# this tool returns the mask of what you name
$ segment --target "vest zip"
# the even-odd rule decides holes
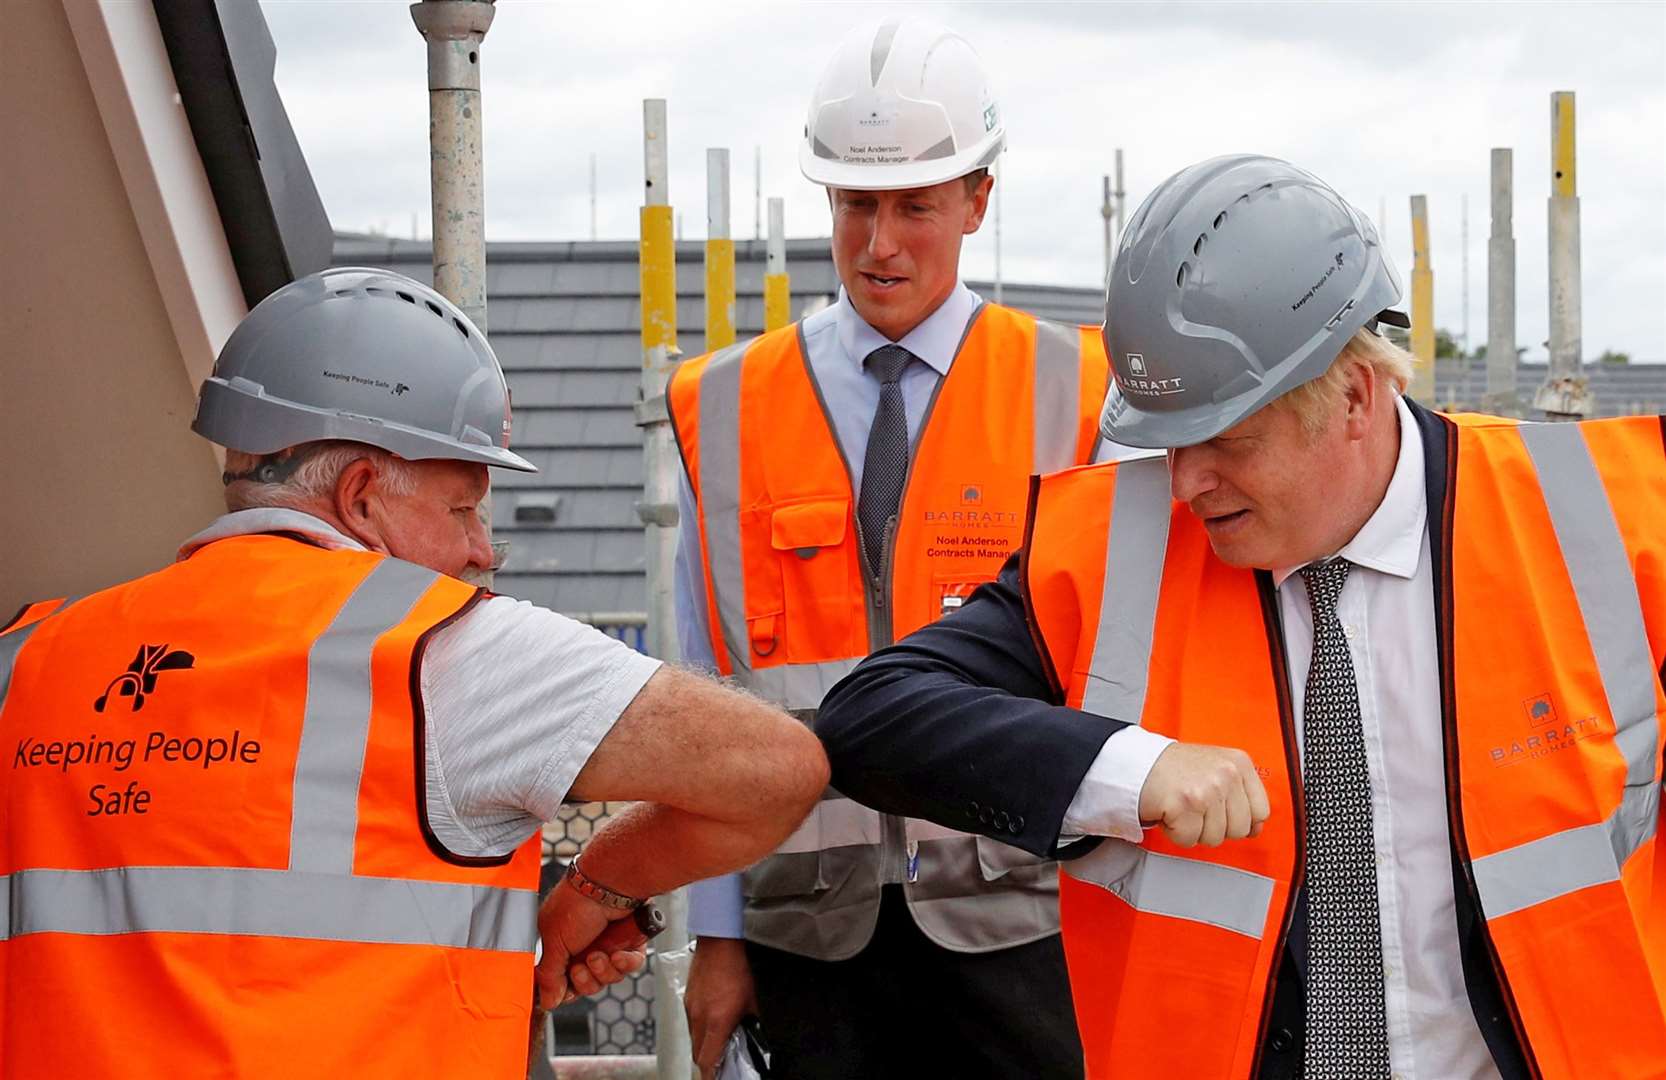
[[[1441,417],[1447,429],[1445,479],[1439,537],[1431,536],[1431,566],[1436,594],[1434,598],[1441,695],[1442,730],[1449,829],[1480,934],[1519,1048],[1532,1076],[1540,1078],[1544,1075],[1534,1056],[1521,1016],[1481,905],[1463,823],[1457,733],[1454,640],[1454,604],[1450,558],[1456,500],[1457,442],[1459,433],[1455,424]]]
[[[1296,898],[1305,881],[1305,836],[1306,830],[1305,797],[1294,727],[1295,721],[1290,695],[1289,672],[1276,589],[1268,571],[1255,571],[1274,680],[1295,818],[1295,852],[1285,904],[1273,950],[1257,1028],[1255,1049],[1249,1076],[1253,1080],[1261,1075],[1279,974],[1296,906]]]
[[[897,514],[887,520],[881,551],[881,563],[875,575],[866,581],[870,654],[894,643],[893,624],[890,613],[893,598],[891,586],[897,528],[900,520],[901,504],[906,499],[907,479]],[[906,824],[904,817],[883,813],[880,852],[880,880],[882,884],[903,884],[907,879]]]

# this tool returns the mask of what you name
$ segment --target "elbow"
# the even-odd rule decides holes
[[[831,770],[828,758],[821,742],[808,726],[794,722],[793,767],[790,771],[791,778],[784,795],[790,802],[789,810],[802,819],[821,797],[830,782]]]

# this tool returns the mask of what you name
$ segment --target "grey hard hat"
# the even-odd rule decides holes
[[[1126,227],[1107,281],[1104,339],[1114,378],[1099,421],[1105,438],[1136,447],[1173,448],[1207,441],[1298,385],[1322,375],[1357,331],[1380,320],[1406,326],[1405,315],[1389,309],[1402,298],[1402,284],[1370,221],[1319,178],[1286,162],[1258,155],[1232,155],[1197,163],[1171,176],[1144,201]]]
[[[511,425],[509,392],[502,370],[484,337],[461,310],[431,288],[396,273],[368,268],[333,268],[306,276],[281,288],[259,303],[230,335],[201,391],[193,430],[219,445],[253,454],[266,454],[316,440],[350,440],[380,447],[408,460],[452,459],[531,472],[535,467],[508,449]]]

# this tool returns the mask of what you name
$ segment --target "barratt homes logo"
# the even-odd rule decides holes
[[[1126,353],[1128,375],[1119,381],[1125,395],[1145,397],[1157,397],[1182,392],[1185,384],[1181,378],[1152,378],[1145,357],[1140,353]]]
[[[193,655],[182,650],[169,650],[168,644],[158,645],[141,645],[125,671],[112,680],[94,703],[95,712],[103,713],[113,691],[119,696],[132,698],[131,711],[136,712],[143,708],[148,695],[154,694],[160,672],[174,670],[191,670],[194,663]]]
[[[961,494],[961,506],[981,506],[983,499],[983,489],[981,484],[968,484],[963,486]]]
[[[1577,720],[1563,722],[1549,693],[1541,693],[1523,700],[1522,707],[1527,722],[1522,735],[1489,749],[1488,753],[1493,766],[1501,767],[1542,759],[1549,755],[1573,746],[1578,741],[1612,732],[1612,726],[1602,718],[1594,715]]]

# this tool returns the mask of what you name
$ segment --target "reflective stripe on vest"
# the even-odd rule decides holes
[[[524,952],[535,948],[538,899],[535,891],[354,875],[354,850],[359,792],[372,708],[371,653],[378,638],[401,622],[441,576],[431,570],[386,557],[358,585],[308,652],[306,705],[293,781],[289,870],[230,867],[122,867],[100,870],[23,869],[0,877],[0,895],[10,895],[8,923],[0,928],[0,941],[35,933],[108,934],[170,932],[271,936],[335,941],[414,944]],[[0,636],[0,709],[22,646],[45,619]]]
[[[1233,867],[1164,854],[1124,841],[1106,838],[1096,849],[1083,857],[1060,864],[1071,877],[1106,889],[1138,911],[1203,923],[1257,939],[1262,938],[1275,886],[1271,878]]]
[[[1082,708],[1107,717],[1137,719],[1144,711],[1148,670],[1170,521],[1169,473],[1165,457],[1128,460],[1119,466],[1112,512],[1113,527],[1106,548],[1105,581],[1117,581],[1117,589],[1106,588]]]
[[[739,523],[740,475],[740,384],[743,356],[750,343],[742,343],[713,354],[701,376],[698,467],[699,505],[705,532],[707,570],[716,598],[720,632],[732,675],[743,685],[751,686],[750,649],[744,607],[744,577]],[[782,705],[789,708],[816,707],[820,699],[810,705]]]
[[[170,933],[241,935],[346,942],[420,945],[532,953],[536,940],[537,895],[529,891],[317,872],[214,867],[127,867],[101,870],[25,870],[0,877],[0,893],[10,893],[9,923],[0,927],[0,941],[41,933],[100,935]]]

